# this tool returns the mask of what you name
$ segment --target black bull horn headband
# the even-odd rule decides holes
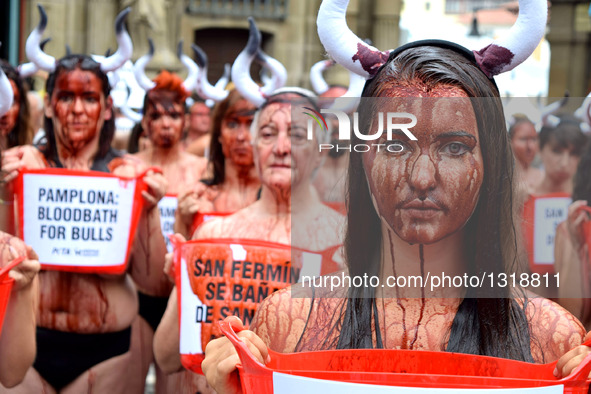
[[[125,27],[124,20],[131,10],[129,7],[119,13],[116,19],[115,24],[116,39],[118,44],[117,51],[100,62],[100,70],[106,74],[121,67],[125,62],[131,58],[133,51],[133,45],[130,37]],[[39,23],[29,36],[26,42],[25,51],[28,58],[32,62],[39,68],[49,72],[55,71],[57,64],[56,59],[52,56],[45,53],[41,47],[41,39],[47,25],[48,18],[44,8],[38,4],[38,8],[40,15],[40,19]]]

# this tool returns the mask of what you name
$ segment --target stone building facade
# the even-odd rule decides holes
[[[24,61],[24,43],[28,34],[38,22],[37,3],[42,4],[47,11],[49,22],[45,35],[53,39],[46,45],[46,52],[60,58],[65,52],[65,46],[69,45],[73,52],[104,54],[110,47],[113,51],[116,46],[113,28],[114,16],[123,8],[131,5],[132,11],[128,18],[128,27],[134,43],[134,59],[147,52],[147,38],[151,37],[155,41],[156,55],[150,66],[152,73],[162,68],[181,70],[181,66],[175,55],[178,41],[183,39],[185,53],[191,56],[190,43],[196,43],[204,49],[210,60],[209,80],[213,83],[221,76],[224,63],[232,63],[247,41],[248,33],[247,17],[253,14],[263,35],[263,46],[265,51],[283,63],[288,71],[288,84],[309,87],[308,77],[310,66],[323,58],[323,49],[316,33],[316,16],[321,0],[23,0],[20,45],[20,59]],[[348,11],[348,25],[361,37],[369,37],[378,48],[392,48],[397,46],[399,34],[398,25],[402,0],[351,0]],[[348,75],[344,70],[336,68],[327,75],[328,82],[347,83]]]

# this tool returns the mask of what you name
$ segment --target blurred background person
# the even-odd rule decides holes
[[[210,108],[201,100],[196,100],[190,107],[187,114],[187,119],[185,123],[186,127],[186,135],[183,140],[183,146],[187,152],[203,157],[207,158],[209,153],[208,150],[210,144],[211,114]]]
[[[515,123],[510,127],[508,132],[511,142],[513,153],[516,159],[516,167],[518,179],[526,184],[528,192],[533,191],[541,182],[543,178],[543,171],[537,168],[532,165],[538,151],[539,145],[538,138],[538,134],[533,123],[525,117],[521,117],[516,119]]]
[[[179,202],[175,220],[175,231],[189,238],[195,215],[199,212],[220,212],[227,213],[234,212],[247,206],[256,201],[257,195],[260,188],[260,182],[254,165],[250,129],[256,107],[241,96],[237,90],[232,90],[226,99],[217,104],[214,108],[209,160],[212,176],[194,185],[185,191],[179,194]]]
[[[572,194],[573,188],[573,177],[577,169],[579,161],[587,140],[586,136],[582,132],[578,124],[566,121],[562,121],[557,127],[546,126],[542,127],[539,136],[540,154],[544,169],[544,176],[541,182],[532,190],[534,195],[543,195],[553,193],[563,193]]]
[[[573,202],[569,208],[567,220],[561,223],[556,229],[555,248],[555,269],[560,275],[560,285],[558,289],[558,302],[580,320],[587,330],[591,330],[591,272],[590,245],[591,239],[585,237],[591,237],[591,234],[585,234],[584,228],[591,218],[590,210],[591,198],[591,144],[588,143],[585,151],[579,163],[574,180],[574,189],[572,194]]]
[[[27,92],[22,79],[19,75],[17,70],[8,63],[0,59],[0,64],[12,87],[14,96],[11,108],[0,118],[0,146],[6,149],[18,146],[30,144],[33,138],[33,129],[31,121]]]

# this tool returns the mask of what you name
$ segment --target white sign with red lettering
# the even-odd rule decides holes
[[[355,394],[360,393],[383,394],[425,394],[429,393],[450,394],[454,393],[469,394],[562,394],[565,386],[561,385],[544,387],[524,388],[506,389],[470,389],[448,388],[424,388],[374,385],[343,382],[317,379],[273,372],[273,392],[284,394]]]
[[[173,248],[172,244],[169,239],[169,235],[174,234],[174,229],[175,215],[178,204],[177,196],[173,195],[166,195],[158,202],[158,206],[160,214],[161,230],[164,236],[168,252],[171,253],[173,252]]]
[[[534,233],[533,244],[534,260],[536,264],[554,264],[554,240],[556,232],[556,227],[563,221],[567,219],[568,207],[573,200],[568,197],[552,197],[550,198],[538,198],[535,200],[534,217]]]
[[[137,180],[124,180],[111,176],[76,176],[33,173],[23,173],[21,198],[22,204],[22,235],[25,243],[32,246],[37,253],[42,264],[54,267],[109,267],[125,265],[131,238],[134,234],[136,224],[132,223],[132,218],[141,204],[135,204]]]

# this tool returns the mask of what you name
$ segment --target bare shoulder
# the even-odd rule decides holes
[[[6,233],[0,231],[0,267],[4,266],[14,259],[19,256],[26,256],[26,248],[24,242],[18,238],[10,234]]]
[[[234,223],[239,222],[244,223],[244,221],[240,221],[240,219],[235,217],[237,214],[239,217],[243,216],[238,213],[225,217],[220,217],[211,219],[207,221],[202,224],[196,229],[192,239],[220,238],[228,238],[232,235],[227,231],[233,227]]]
[[[253,331],[269,346],[272,350],[285,353],[290,352],[294,352],[297,344],[305,328],[306,324],[311,308],[312,298],[303,296],[292,296],[292,287],[290,286],[274,293],[264,300],[259,306],[250,328]]]
[[[186,152],[182,152],[181,156],[183,161],[188,165],[193,168],[194,168],[196,172],[200,174],[204,174],[207,168],[208,160],[203,157],[192,154]]]
[[[119,158],[112,160],[109,164],[109,170],[114,174],[118,176],[127,177],[133,177],[137,176],[147,169],[148,167],[139,154],[133,155],[127,154]]]
[[[568,311],[553,301],[540,297],[532,295],[528,300],[525,312],[529,323],[531,339],[531,344],[532,356],[536,362],[548,362],[556,360],[572,348],[581,344],[585,335],[585,330],[581,323]]]

